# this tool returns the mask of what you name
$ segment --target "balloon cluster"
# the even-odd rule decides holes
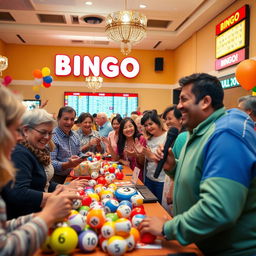
[[[51,84],[53,80],[52,76],[50,76],[51,71],[50,70],[48,67],[43,67],[41,70],[37,69],[36,69],[33,71],[34,81],[33,91],[38,92],[40,91],[40,86],[44,88],[48,88],[51,87]],[[36,94],[35,97],[36,99],[40,99],[40,95],[38,94]]]
[[[7,76],[4,77],[1,82],[2,85],[7,87],[12,81],[12,77],[7,75]]]
[[[239,63],[239,64],[236,69],[236,78],[239,83],[243,88],[247,90],[251,90],[251,88],[253,92],[256,92],[256,61],[251,59],[247,59]]]

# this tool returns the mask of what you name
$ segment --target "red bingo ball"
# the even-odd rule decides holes
[[[154,243],[154,242],[156,238],[156,236],[151,234],[152,233],[145,233],[141,235],[140,243],[141,242],[147,244],[149,244]]]
[[[118,180],[122,180],[124,177],[124,176],[123,172],[118,172],[117,174],[116,172],[116,177]]]

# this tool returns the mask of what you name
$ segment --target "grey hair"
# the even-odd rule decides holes
[[[245,111],[249,110],[253,112],[252,113],[255,117],[256,115],[256,97],[254,96],[250,96],[250,95],[245,99],[244,104],[244,109]]]
[[[243,96],[238,99],[238,103],[243,102],[244,102],[251,96],[249,95],[245,96]]]
[[[53,125],[55,127],[57,124],[56,120],[54,119],[52,115],[47,112],[46,110],[42,109],[35,109],[31,110],[27,110],[22,117],[22,126],[25,126],[34,127],[41,124],[45,123],[49,123]]]

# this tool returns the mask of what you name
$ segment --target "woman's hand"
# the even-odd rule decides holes
[[[84,161],[84,159],[76,155],[73,155],[73,157],[72,155],[70,159],[69,157],[69,163],[68,161],[69,165],[69,168],[73,168],[77,166],[79,164]]]
[[[77,179],[71,181],[69,184],[63,186],[70,188],[75,189],[81,188],[79,187],[85,188],[83,187],[88,186],[88,180],[86,179],[81,179],[77,178]]]

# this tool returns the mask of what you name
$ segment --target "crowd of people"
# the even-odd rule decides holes
[[[136,111],[132,112],[130,117],[123,117],[117,113],[110,120],[105,113],[82,113],[77,117],[76,112],[72,107],[66,106],[59,109],[57,120],[44,109],[25,110],[20,101],[6,88],[0,86],[0,114],[1,118],[0,133],[0,182],[1,186],[0,207],[0,242],[0,255],[30,255],[36,250],[46,237],[48,227],[69,214],[73,199],[80,198],[75,192],[76,189],[87,184],[87,180],[74,180],[66,186],[64,183],[71,170],[82,162],[86,156],[100,153],[111,157],[113,161],[117,161],[133,169],[136,167],[140,169],[139,177],[158,199],[165,209],[174,216],[170,222],[163,218],[150,217],[144,220],[139,227],[142,233],[149,232],[155,235],[163,236],[169,240],[177,240],[184,245],[195,242],[205,255],[256,255],[256,202],[255,198],[256,186],[256,135],[255,131],[256,111],[256,96],[246,96],[239,99],[237,109],[225,110],[223,103],[224,93],[218,78],[207,74],[201,73],[185,77],[180,80],[181,91],[179,104],[168,107],[161,115],[156,110]],[[167,138],[168,130],[176,127],[179,134],[169,151],[163,169],[158,177],[154,175],[159,161],[164,157],[163,150]],[[21,244],[26,244],[21,248]]]

